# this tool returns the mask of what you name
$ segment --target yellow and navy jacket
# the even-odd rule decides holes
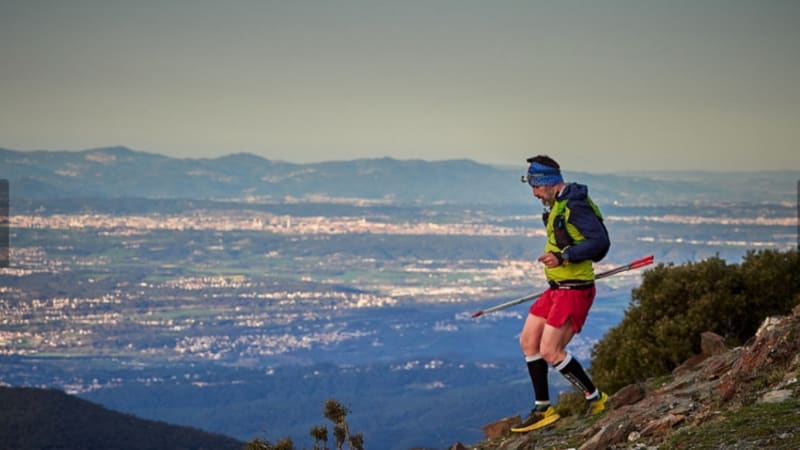
[[[610,240],[600,211],[588,195],[588,188],[584,185],[576,183],[569,183],[562,189],[550,211],[544,218],[547,234],[545,252],[561,253],[564,263],[556,267],[545,269],[546,278],[557,282],[570,281],[585,281],[594,280],[593,261],[598,261],[605,256],[610,246]]]

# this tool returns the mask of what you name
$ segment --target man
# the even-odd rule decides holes
[[[607,395],[596,388],[581,365],[565,348],[575,334],[580,333],[596,294],[592,262],[602,260],[611,244],[599,210],[589,197],[587,187],[581,184],[564,182],[558,163],[548,156],[539,155],[528,159],[529,167],[527,175],[522,177],[532,188],[533,194],[546,207],[543,219],[547,232],[547,239],[544,252],[538,259],[543,265],[550,287],[531,307],[520,336],[520,344],[525,356],[535,395],[535,406],[530,415],[520,426],[511,429],[515,432],[527,432],[552,424],[560,417],[550,403],[548,385],[548,363],[584,393],[591,414],[598,414],[604,410]]]

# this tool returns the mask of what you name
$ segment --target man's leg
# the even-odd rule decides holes
[[[541,345],[541,353],[544,358],[569,381],[576,387],[583,392],[586,399],[591,401],[597,399],[600,394],[599,390],[594,385],[580,363],[565,350],[566,347],[573,337],[575,333],[570,322],[566,321],[562,326],[557,328],[550,325],[545,325],[542,336]]]
[[[529,313],[520,336],[520,344],[526,359],[527,368],[533,385],[535,397],[535,406],[528,417],[518,426],[511,428],[511,432],[529,432],[549,425],[561,418],[550,404],[548,380],[548,364],[539,352],[542,333],[545,326],[545,318]]]
[[[520,345],[526,360],[526,363],[533,387],[537,406],[549,404],[548,365],[546,361],[542,356],[539,351],[542,334],[545,326],[545,318],[530,314],[527,317],[520,336]]]

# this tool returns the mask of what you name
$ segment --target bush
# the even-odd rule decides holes
[[[262,440],[257,438],[250,442],[245,446],[245,450],[294,450],[295,448],[293,443],[290,438],[286,438],[279,441],[273,444],[269,441]]]
[[[728,264],[718,257],[679,266],[661,264],[645,273],[641,285],[632,291],[632,299],[623,319],[617,326],[611,329],[593,349],[592,375],[597,384],[611,393],[628,384],[669,373],[689,357],[700,352],[700,334],[705,331],[711,331],[721,335],[729,346],[741,345],[754,335],[762,321],[770,315],[786,314],[800,302],[800,259],[796,250],[785,252],[768,250],[759,252],[749,251],[740,265]]]
[[[324,404],[323,415],[334,424],[334,428],[333,432],[335,439],[335,446],[336,450],[343,450],[346,442],[351,450],[364,450],[364,441],[362,433],[352,434],[346,421],[346,417],[350,410],[335,399],[330,399]],[[290,438],[286,438],[277,442],[276,444],[256,438],[245,445],[245,450],[294,450],[294,443]],[[312,427],[309,434],[314,438],[314,450],[329,450],[328,443],[328,430],[326,426],[322,425]]]

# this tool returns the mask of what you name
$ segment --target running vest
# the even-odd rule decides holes
[[[557,200],[551,209],[546,222],[547,239],[544,252],[563,252],[567,247],[581,243],[585,238],[576,227],[569,223],[570,209],[566,207],[568,199]],[[551,268],[545,267],[545,274],[547,279],[558,282],[568,281],[566,280],[585,281],[594,280],[594,272],[591,258],[580,262],[565,261],[562,265]],[[586,201],[591,207],[597,217],[602,221],[602,215],[599,209],[587,195]]]

